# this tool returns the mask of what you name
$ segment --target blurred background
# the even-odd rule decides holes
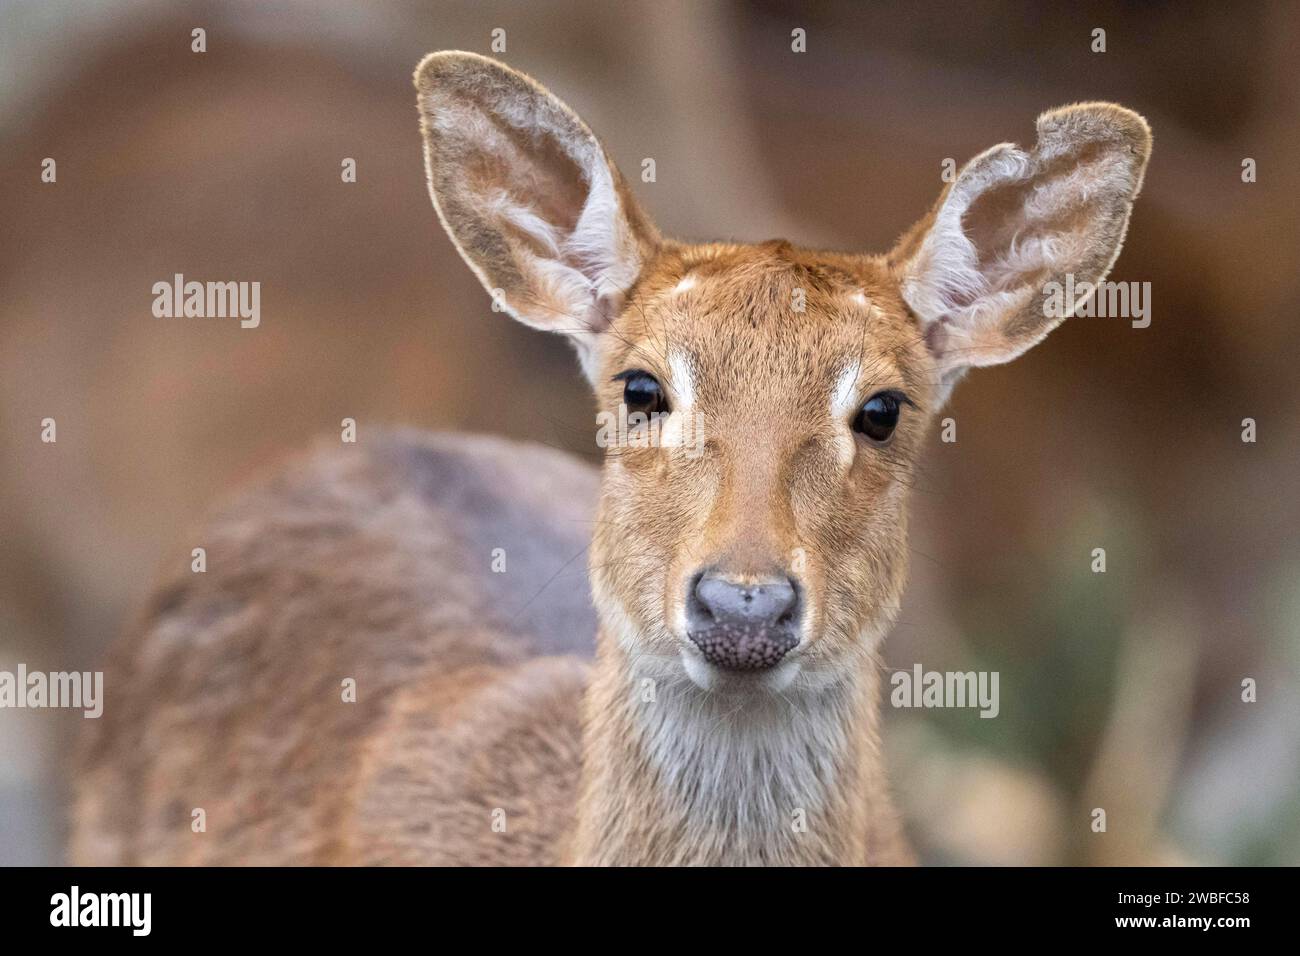
[[[452,47],[491,53],[492,30],[505,30],[505,61],[540,78],[595,128],[664,232],[683,238],[787,239],[810,245],[883,252],[938,196],[941,168],[1003,140],[1031,143],[1037,113],[1076,100],[1113,99],[1146,114],[1156,134],[1153,161],[1113,280],[1152,283],[1150,328],[1119,319],[1073,319],[1016,364],[972,373],[948,406],[959,440],[932,443],[914,500],[913,585],[884,655],[890,668],[999,671],[1001,714],[885,709],[895,788],[922,859],[935,863],[1300,863],[1300,321],[1300,121],[1300,7],[1292,3],[1017,3],[799,4],[767,0],[648,2],[187,2],[183,0],[5,0],[0,25],[0,669],[92,670],[213,500],[348,417],[535,438],[595,460],[593,408],[566,346],[498,316],[443,234],[427,199],[410,73],[424,52]],[[67,754],[79,713],[0,709],[0,864],[62,861]],[[261,321],[154,319],[151,286],[174,275],[262,282]],[[40,443],[44,417],[57,419],[58,443]],[[1090,831],[1092,807],[1107,809],[1107,833]],[[657,182],[639,182],[643,158],[656,160]],[[40,181],[44,158],[57,160],[57,183]],[[341,161],[356,159],[357,182],[341,182]],[[1258,441],[1242,442],[1242,419],[1256,419]],[[207,53],[190,51],[194,28],[206,30]],[[806,30],[807,53],[791,52],[793,29]],[[1242,702],[1243,679],[1258,682],[1258,702]],[[1259,181],[1242,182],[1243,159],[1255,159]],[[1106,548],[1106,574],[1090,569],[1096,547]]]

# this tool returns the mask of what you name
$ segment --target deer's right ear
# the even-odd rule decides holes
[[[429,54],[415,72],[430,194],[437,213],[460,253],[502,309],[532,327],[565,333],[576,346],[589,379],[595,376],[596,339],[622,309],[627,294],[660,239],[589,128],[564,104],[534,80],[491,59],[472,53],[454,51]]]

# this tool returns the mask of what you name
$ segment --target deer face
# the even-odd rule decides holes
[[[446,53],[428,56],[417,72],[431,194],[446,229],[501,308],[527,324],[568,335],[596,392],[606,465],[590,560],[595,598],[606,630],[650,677],[685,676],[703,689],[749,693],[824,687],[857,669],[894,618],[907,573],[906,499],[928,424],[966,368],[1008,361],[1041,339],[1080,303],[1050,308],[1050,291],[1072,274],[1076,284],[1100,282],[1118,252],[1149,153],[1150,134],[1140,116],[1106,103],[1070,107],[1040,116],[1036,148],[994,147],[969,162],[931,211],[886,257],[804,251],[785,243],[686,246],[660,237],[589,130],[569,109],[529,78],[476,54]]]
[[[612,418],[640,410],[657,417],[658,431],[627,429],[620,443],[607,449],[602,499],[592,555],[593,581],[601,607],[645,656],[680,662],[693,680],[705,687],[783,686],[801,672],[808,677],[833,669],[867,650],[897,607],[906,572],[905,498],[934,397],[932,359],[883,262],[802,253],[781,242],[759,246],[672,247],[659,253],[602,344],[596,384],[599,404]]]

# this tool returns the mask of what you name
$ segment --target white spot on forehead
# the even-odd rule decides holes
[[[849,299],[855,303],[864,307],[868,306],[868,301],[864,291],[859,290],[850,294]]]
[[[856,361],[852,361],[842,370],[837,378],[830,402],[832,420],[839,422],[844,422],[846,426],[836,430],[835,444],[839,463],[842,469],[850,468],[854,460],[856,445],[853,435],[847,426],[850,416],[856,413],[858,398],[858,384],[862,366]]]
[[[697,283],[696,277],[692,275],[688,274],[680,280],[672,290],[673,294],[680,294],[694,288]]]
[[[831,398],[831,412],[833,417],[837,419],[848,414],[856,406],[857,386],[861,370],[860,364],[855,361],[849,363],[841,372],[837,379]]]
[[[690,359],[687,353],[679,349],[670,349],[668,359],[673,388],[678,400],[678,407],[684,410],[693,404],[695,395]]]

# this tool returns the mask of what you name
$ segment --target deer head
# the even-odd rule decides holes
[[[1139,115],[1112,104],[1084,103],[1044,113],[1032,149],[998,144],[967,163],[927,215],[885,256],[811,251],[780,241],[757,244],[685,244],[661,237],[592,133],[572,111],[532,79],[478,54],[451,52],[427,56],[416,73],[430,192],[447,233],[501,308],[525,324],[564,335],[575,346],[602,412],[628,425],[606,451],[600,508],[590,559],[595,600],[607,635],[647,673],[688,679],[707,691],[748,694],[823,687],[861,664],[893,620],[907,575],[906,510],[909,485],[933,418],[966,368],[1008,362],[1039,341],[1081,303],[1049,308],[1047,287],[1072,275],[1076,286],[1102,281],[1118,253],[1151,149],[1149,128]]]

